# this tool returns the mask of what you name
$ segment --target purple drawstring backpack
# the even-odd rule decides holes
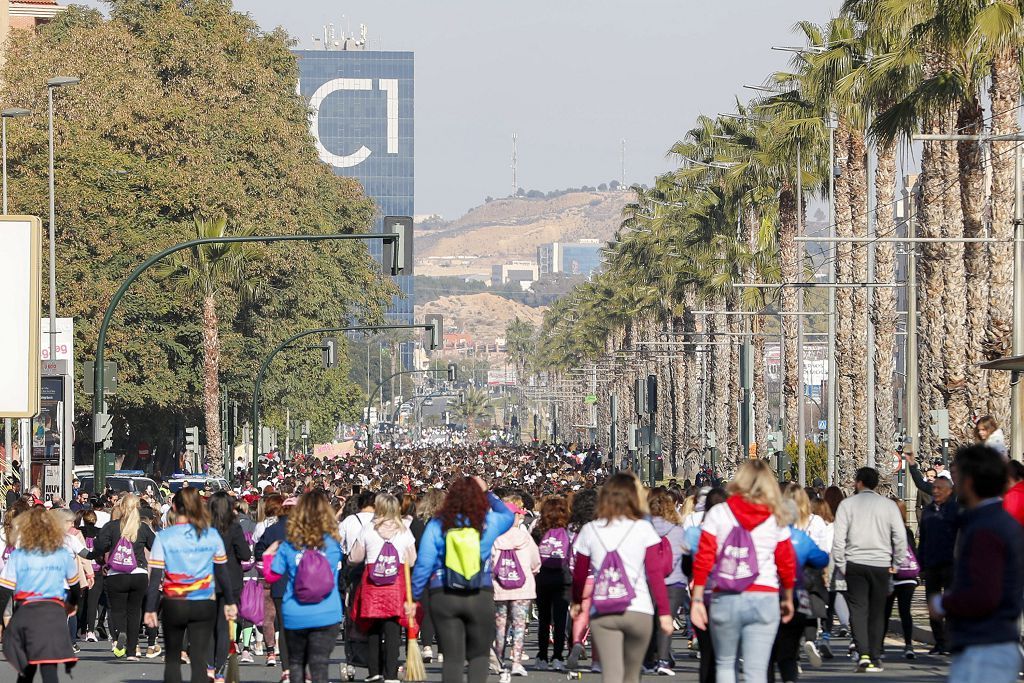
[[[239,603],[239,613],[243,619],[258,625],[262,624],[264,619],[264,599],[262,586],[259,581],[250,579],[243,581],[243,586]]]
[[[321,602],[330,594],[336,583],[335,575],[324,553],[317,549],[307,548],[301,554],[297,567],[293,583],[293,595],[298,602],[304,604],[316,604]]]
[[[611,551],[605,547],[595,527],[595,536],[606,553],[600,567],[595,575],[592,602],[594,610],[599,614],[621,614],[625,612],[635,597],[636,592],[628,576],[620,555],[617,550],[621,544],[630,534],[635,522]]]
[[[539,551],[542,567],[549,568],[563,568],[567,563],[569,555],[570,541],[567,529],[559,527],[547,530],[539,546]]]
[[[373,584],[379,586],[385,586],[392,585],[397,581],[399,565],[399,555],[395,547],[390,540],[386,538],[375,562],[371,566],[368,576],[368,580]]]
[[[494,575],[495,579],[500,586],[505,589],[510,590],[522,588],[526,582],[526,578],[516,552],[510,549],[504,549],[500,551],[494,570]]]
[[[108,558],[107,567],[115,572],[124,573],[130,573],[136,569],[138,565],[134,551],[132,542],[125,538],[121,537],[110,552]]]
[[[759,575],[756,547],[749,531],[742,526],[730,509],[735,525],[721,544],[712,573],[715,588],[717,592],[741,593],[751,586]]]

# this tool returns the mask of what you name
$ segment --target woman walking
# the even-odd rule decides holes
[[[19,515],[6,540],[14,547],[0,575],[0,615],[13,596],[15,607],[13,616],[4,633],[3,650],[5,657],[18,673],[17,683],[31,683],[38,669],[43,683],[58,683],[58,664],[64,664],[68,673],[77,661],[68,629],[68,605],[72,612],[79,598],[79,569],[74,555],[64,547],[64,530],[59,518],[41,507],[35,507]]]
[[[894,591],[887,597],[886,612],[886,623],[890,623],[894,605],[898,605],[898,610],[904,643],[903,657],[911,661],[917,657],[913,645],[913,619],[911,611],[911,605],[914,593],[918,584],[920,570],[916,557],[917,550],[915,538],[913,532],[907,524],[907,514],[905,504],[901,499],[893,497],[894,501],[899,509],[903,519],[907,538],[908,550],[907,557],[904,562],[897,570],[893,577]]]
[[[575,540],[574,549],[575,554],[572,589],[572,613],[574,617],[581,611],[583,593],[591,566],[595,568],[590,627],[595,643],[601,654],[602,680],[606,683],[639,683],[642,664],[652,633],[655,614],[662,632],[670,634],[673,629],[666,589],[664,567],[660,554],[660,538],[646,517],[649,513],[637,478],[630,472],[620,472],[609,478],[600,490],[595,520],[585,525]]]
[[[384,493],[376,495],[372,522],[366,525],[353,546],[349,560],[354,563],[367,563],[352,608],[361,630],[368,635],[368,680],[377,680],[382,676],[385,681],[398,681],[398,655],[403,636],[399,619],[405,614],[406,592],[403,567],[414,565],[416,559],[415,540],[403,521],[398,500],[394,495]]]
[[[103,582],[107,595],[110,632],[113,641],[113,655],[118,658],[125,658],[129,661],[138,661],[138,641],[143,608],[149,581],[147,554],[154,546],[156,536],[148,525],[142,524],[138,497],[130,493],[125,493],[115,507],[115,518],[103,527],[97,535],[91,557],[98,558],[106,557],[106,575]]]
[[[229,603],[238,605],[241,593],[243,573],[241,563],[251,560],[252,553],[236,514],[231,497],[225,491],[218,491],[209,498],[209,505],[211,520],[211,527],[219,533],[224,543],[226,554],[226,565],[231,581],[230,587],[218,585],[216,590],[217,616],[213,640],[209,643],[208,660],[212,665],[208,669],[208,676],[213,675],[224,667],[227,659],[230,640],[229,626],[224,616],[224,606]]]
[[[670,571],[664,580],[668,596],[670,615],[674,618],[687,601],[687,582],[682,570],[681,560],[685,543],[685,535],[682,525],[683,520],[676,508],[676,499],[667,489],[657,488],[652,491],[648,500],[652,523],[657,534],[668,542],[670,550]],[[657,629],[653,635],[647,658],[649,667],[656,675],[674,676],[674,659],[671,652],[671,635]]]
[[[189,637],[188,656],[191,666],[191,683],[207,683],[207,652],[217,615],[216,585],[224,586],[226,595],[233,595],[225,548],[219,532],[211,527],[209,511],[196,488],[184,487],[173,496],[170,511],[170,525],[157,534],[150,556],[150,575],[145,622],[150,627],[163,626],[165,658],[163,680],[167,683],[182,683],[180,652],[181,654],[186,629]],[[237,618],[237,605],[225,599],[224,618],[231,621]],[[156,614],[159,603],[161,615]]]
[[[537,668],[543,670],[549,667],[549,629],[553,646],[550,668],[557,672],[566,671],[563,658],[569,602],[569,588],[572,579],[569,571],[570,539],[567,527],[569,520],[569,507],[565,498],[560,496],[549,496],[541,503],[540,518],[533,532],[533,538],[539,549],[541,567],[536,579],[537,591],[537,608],[539,616],[539,653],[537,659]]]
[[[95,512],[91,509],[80,512],[81,530],[86,546],[89,552],[89,559],[93,573],[93,584],[89,587],[82,587],[78,608],[79,622],[79,632],[86,642],[97,642],[98,638],[95,631],[96,611],[104,589],[104,575],[101,564],[95,553],[95,541],[101,529],[96,526],[97,518]]]
[[[590,610],[593,587],[593,566],[591,566],[583,591],[580,611],[571,618],[571,634],[572,644],[567,662],[567,668],[571,671],[576,670],[580,659],[584,652],[584,641],[589,628]],[[575,540],[583,526],[592,521],[595,517],[598,493],[596,489],[582,489],[573,496],[568,527],[570,534],[571,544],[575,545]],[[592,643],[591,648],[591,672],[600,673],[599,652]],[[575,553],[570,556],[570,570],[574,569]]]
[[[442,680],[446,683],[463,681],[463,669],[468,660],[467,680],[471,683],[484,683],[488,675],[488,655],[495,636],[493,583],[490,561],[494,541],[513,525],[514,515],[501,500],[487,490],[486,484],[478,477],[462,477],[452,484],[441,508],[425,528],[412,578],[413,597],[418,600],[429,589],[431,610],[440,647],[444,655]],[[409,618],[415,618],[415,608],[406,608]]]
[[[521,662],[524,647],[525,633],[531,602],[536,596],[535,574],[540,570],[541,560],[537,546],[530,534],[520,528],[525,513],[520,496],[509,496],[503,499],[506,505],[515,515],[513,526],[495,540],[491,554],[494,582],[495,618],[496,630],[495,653],[500,664],[505,660],[507,635],[511,635],[512,644],[511,665],[503,667],[502,676],[526,676],[527,672]]]
[[[444,502],[445,494],[441,489],[431,488],[420,497],[416,507],[416,520],[410,528],[414,535],[418,549],[427,524],[436,514]],[[421,621],[420,640],[422,647],[422,656],[425,662],[432,662],[435,653],[433,647],[436,637],[436,633],[429,600],[429,591],[425,591],[422,595],[420,606]],[[437,651],[440,660],[440,647]]]
[[[303,682],[308,667],[311,683],[327,683],[329,658],[337,637],[342,616],[342,604],[338,588],[338,570],[343,559],[334,512],[325,494],[317,489],[302,495],[287,519],[286,540],[282,543],[274,542],[263,555],[264,576],[269,583],[284,581],[285,588],[280,610],[288,649],[289,669],[281,680]]]
[[[783,518],[781,493],[773,471],[763,460],[747,460],[739,469],[735,478],[727,487],[730,497],[725,504],[716,506],[705,515],[698,549],[694,562],[694,584],[691,599],[691,618],[696,628],[709,628],[708,613],[702,598],[710,578],[714,581],[710,628],[716,656],[716,674],[719,683],[735,683],[737,662],[741,644],[745,680],[762,681],[767,679],[768,665],[779,624],[789,622],[793,617],[793,589],[796,571],[796,562],[788,528]],[[746,556],[752,552],[756,554],[757,572],[752,576],[748,564],[722,559]]]

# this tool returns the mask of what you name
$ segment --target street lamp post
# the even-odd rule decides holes
[[[56,299],[55,260],[55,222],[54,153],[53,92],[57,88],[79,84],[80,79],[76,77],[62,76],[53,78],[47,81],[48,103],[49,170],[49,224],[48,228],[49,248],[49,360],[54,362],[56,355]]]
[[[4,216],[8,214],[7,154],[7,119],[26,116],[32,113],[28,110],[20,108],[10,108],[0,111],[0,121],[3,129],[1,134],[2,140],[2,175],[2,208]],[[11,469],[13,460],[13,441],[12,436],[13,422],[12,418],[5,418],[4,425],[5,431],[4,444],[6,459],[6,466],[5,476],[9,481],[12,473]]]

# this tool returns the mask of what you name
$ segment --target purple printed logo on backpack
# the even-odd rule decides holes
[[[621,614],[626,611],[636,596],[635,590],[629,578],[621,557],[618,552],[618,548],[621,544],[630,534],[635,526],[635,521],[626,532],[615,548],[609,551],[605,547],[596,528],[594,535],[606,553],[600,567],[595,575],[592,602],[594,610],[599,614]]]
[[[301,553],[293,583],[293,595],[298,602],[304,604],[316,604],[322,602],[331,592],[336,584],[335,574],[330,565],[325,555],[317,549],[307,549]]]
[[[85,537],[85,543],[86,547],[91,553],[94,549],[95,539],[94,537]],[[92,559],[91,565],[94,572],[98,572],[100,569],[100,564],[93,560]]]
[[[753,584],[759,574],[756,550],[751,534],[738,523],[727,536],[722,544],[713,572],[714,589],[719,592],[736,593],[743,592]]]
[[[254,543],[252,533],[248,531],[244,531],[244,537],[250,550],[250,560],[240,562],[241,568],[243,572],[248,572],[256,565],[256,559],[253,553]]]
[[[916,579],[920,574],[921,569],[918,561],[912,549],[908,545],[906,556],[897,569],[895,576],[896,580],[905,580]]]
[[[500,553],[494,568],[495,579],[502,588],[509,590],[518,589],[524,586],[526,579],[517,555],[515,551],[510,549],[503,549]]]
[[[539,546],[539,551],[542,567],[549,568],[559,568],[564,567],[568,559],[570,542],[567,530],[563,528],[555,528],[547,530]]]
[[[390,540],[385,540],[382,548],[376,560],[373,564],[369,572],[368,579],[372,584],[379,586],[393,585],[397,580],[399,565],[399,556],[397,550]]]
[[[132,542],[125,538],[121,537],[110,552],[108,557],[107,566],[110,570],[120,573],[130,573],[138,567],[137,562]]]

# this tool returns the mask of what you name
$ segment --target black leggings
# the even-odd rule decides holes
[[[553,626],[553,659],[562,660],[564,652],[567,620],[569,604],[566,595],[566,587],[562,584],[538,584],[536,602],[539,615],[539,628],[538,632],[539,648],[538,659],[548,661],[548,638],[549,628]]]
[[[695,626],[693,627],[698,643],[698,650],[700,655],[699,674],[699,683],[716,683],[716,661],[713,641],[708,629],[701,630]]]
[[[104,593],[105,575],[100,571],[96,571],[94,578],[94,586],[83,591],[85,595],[84,626],[80,620],[80,627],[84,632],[96,631],[97,613],[101,599]]]
[[[898,607],[905,648],[910,650],[913,646],[913,621],[911,611],[911,602],[917,583],[897,584],[893,593],[888,596],[886,607],[886,624],[891,620],[894,603],[898,602]]]
[[[283,598],[272,598],[275,608],[274,624],[278,641],[277,646],[279,659],[282,671],[289,671],[289,652],[286,639],[283,635],[284,631],[283,623],[282,608]]]
[[[366,632],[368,637],[368,677],[382,675],[387,680],[398,680],[398,659],[402,633],[401,627],[396,619],[375,620]]]
[[[496,636],[495,613],[493,591],[488,589],[472,593],[450,592],[446,590],[432,590],[430,597],[431,605],[439,646],[444,655],[442,679],[443,683],[455,683],[463,680],[463,667],[468,661],[468,674],[466,679],[471,683],[485,683],[488,676],[488,657]]]
[[[305,669],[308,669],[312,683],[327,683],[330,656],[339,632],[339,624],[333,624],[323,627],[306,629],[284,630],[284,639],[288,642],[290,679],[294,681],[305,681]]]
[[[42,683],[58,683],[57,664],[53,663],[39,665],[30,664],[25,667],[24,673],[19,675],[17,679],[17,683],[31,683],[34,679],[38,667]]]
[[[197,600],[169,599],[164,597],[161,606],[165,645],[164,683],[182,683],[180,652],[181,652],[186,629],[189,634],[188,654],[191,664],[190,683],[207,683],[207,657],[208,641],[212,638],[217,606],[213,600]]]
[[[105,584],[109,605],[110,635],[116,641],[119,634],[125,634],[127,641],[127,656],[136,656],[140,627],[142,619],[142,609],[148,586],[148,574],[111,574],[106,577]]]
[[[787,683],[797,681],[799,677],[798,663],[800,643],[807,620],[803,614],[796,613],[788,623],[780,623],[769,662],[768,675],[768,682],[775,682],[776,665],[781,679]]]
[[[223,594],[217,594],[217,614],[214,627],[214,636],[211,640],[208,647],[208,662],[213,662],[213,667],[219,671],[226,662],[230,643],[228,623],[224,614],[224,598]]]
[[[430,608],[429,591],[425,591],[420,602],[422,610],[423,618],[420,629],[419,637],[419,641],[422,646],[427,647],[432,646],[435,639],[435,626]]]

